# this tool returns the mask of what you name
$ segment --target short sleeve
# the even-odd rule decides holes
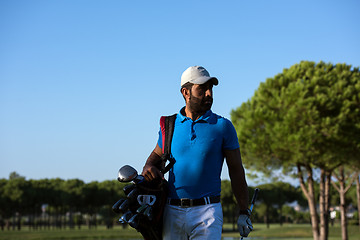
[[[224,119],[224,137],[223,148],[227,150],[233,150],[239,148],[239,143],[236,131],[232,123],[228,119]]]

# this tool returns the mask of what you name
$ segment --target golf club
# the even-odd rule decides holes
[[[148,206],[144,212],[144,216],[145,216],[150,220],[148,221],[152,221],[153,217],[152,208],[151,206]]]
[[[124,202],[123,200],[123,204],[122,202],[121,204],[118,209],[119,209],[119,211],[123,213],[128,209],[129,205],[129,201],[127,198]]]
[[[125,213],[119,220],[120,222],[124,223],[128,223],[128,222],[133,215],[131,211],[129,211]]]
[[[138,183],[143,181],[144,179],[144,177],[140,175],[138,175],[138,172],[132,167],[128,165],[124,165],[126,166],[121,167],[118,172],[118,178],[117,178],[119,182],[128,182],[133,181],[134,183]]]
[[[139,190],[135,188],[135,189],[132,190],[127,196],[128,199],[132,199],[131,200],[136,198],[139,191]]]
[[[138,214],[133,215],[131,218],[130,218],[128,222],[130,226],[136,229],[138,228],[139,224]]]
[[[131,184],[126,186],[123,188],[123,190],[126,196],[135,188],[135,184]]]
[[[137,209],[136,213],[137,212],[139,214],[143,214],[143,213],[147,208],[149,205],[145,204],[141,206]]]
[[[250,210],[250,214],[252,212],[254,205],[258,195],[259,190],[260,191],[257,187],[254,191],[254,193],[251,203]]]
[[[254,193],[251,201],[251,205],[249,209],[249,218],[251,214],[256,200],[258,195],[259,190],[260,191],[257,187],[254,191]],[[241,240],[243,240],[243,238],[245,237],[241,236]]]
[[[112,210],[116,213],[120,213],[120,212],[119,208],[121,204],[125,201],[125,199],[121,199],[115,203],[112,207]]]

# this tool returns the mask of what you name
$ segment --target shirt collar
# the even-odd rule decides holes
[[[206,122],[210,122],[211,116],[212,118],[213,112],[210,110],[207,111],[207,112],[194,122],[204,121]],[[191,120],[192,122],[192,119],[183,115],[184,110],[185,112],[185,107],[183,107],[179,112],[178,116],[179,116],[181,122],[185,122],[187,120]]]

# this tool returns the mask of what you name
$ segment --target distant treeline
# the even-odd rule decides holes
[[[117,216],[111,212],[111,207],[116,201],[125,196],[122,189],[125,185],[115,180],[111,181],[95,182],[85,183],[84,181],[77,179],[64,180],[59,178],[53,179],[27,180],[23,177],[12,174],[10,180],[4,179],[0,179],[0,220],[2,228],[9,228],[10,224],[14,228],[20,229],[22,224],[26,224],[33,228],[42,227],[52,227],[61,228],[68,227],[72,228],[86,224],[90,227],[95,226],[100,222],[112,226],[113,219]]]
[[[127,185],[116,180],[99,182],[96,181],[88,183],[78,179],[63,180],[58,178],[53,179],[28,180],[18,175],[12,174],[9,179],[0,179],[0,220],[2,229],[21,229],[21,225],[25,224],[34,229],[41,228],[64,228],[68,227],[73,228],[85,225],[89,227],[94,227],[99,224],[104,224],[111,228],[120,216],[112,212],[111,207],[118,200],[125,197],[122,188]],[[304,207],[306,207],[306,202],[299,189],[287,183],[278,182],[274,183],[257,186],[261,189],[253,217],[258,222],[309,222],[308,213],[297,212],[292,208],[284,205],[296,201]],[[230,181],[223,179],[222,184],[221,202],[223,206],[224,218],[225,222],[235,223],[238,215],[238,209],[234,197],[232,193]],[[252,196],[254,188],[249,187],[250,196]]]

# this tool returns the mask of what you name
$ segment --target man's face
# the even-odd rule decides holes
[[[198,84],[194,84],[191,89],[190,92],[190,97],[188,103],[191,110],[195,112],[204,113],[209,110],[210,110],[213,102],[213,90],[212,92],[213,85],[211,81],[208,81],[207,83],[199,85]]]

